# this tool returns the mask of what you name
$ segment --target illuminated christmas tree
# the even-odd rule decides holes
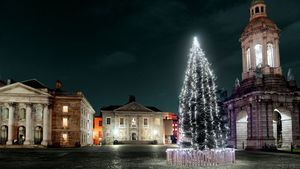
[[[226,138],[227,134],[222,133],[221,127],[222,118],[219,113],[219,110],[216,92],[215,76],[206,57],[204,52],[201,48],[199,42],[195,36],[190,52],[184,81],[181,93],[179,97],[179,105],[180,127],[180,138],[179,143],[181,147],[186,148],[191,148],[199,150],[216,148],[225,147]]]

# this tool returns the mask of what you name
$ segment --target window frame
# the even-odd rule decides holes
[[[120,128],[124,128],[125,126],[125,118],[124,117],[120,117],[119,120],[119,126]],[[121,118],[123,120],[123,124],[121,124]]]
[[[248,72],[251,68],[251,51],[250,47],[246,49],[246,68]]]
[[[267,64],[271,67],[275,67],[275,62],[274,58],[275,60],[274,53],[274,46],[273,44],[269,42],[268,44],[267,42]]]
[[[106,125],[111,125],[111,117],[106,117]],[[109,122],[108,124],[108,120],[109,118]]]
[[[143,118],[143,126],[146,128],[150,127],[149,126],[149,118]],[[147,123],[145,126],[145,119]]]
[[[69,126],[69,125],[68,122],[69,124],[68,120],[69,122],[68,117],[63,117],[62,124],[63,128],[68,128]]]
[[[263,46],[261,44],[257,43],[254,47],[255,53],[255,66],[260,68],[263,64]],[[258,62],[259,61],[261,62]]]
[[[62,110],[63,113],[68,113],[69,111],[69,106],[65,105],[63,105]]]

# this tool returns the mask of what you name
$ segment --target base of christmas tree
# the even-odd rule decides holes
[[[167,149],[166,154],[167,152],[167,162],[169,165],[190,167],[195,166],[208,166],[227,165],[234,164],[235,162],[235,150],[230,148],[224,148],[222,149],[214,149],[204,150],[184,149]]]

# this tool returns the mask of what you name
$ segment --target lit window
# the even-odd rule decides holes
[[[148,124],[148,118],[144,118],[144,126],[146,126],[147,128]]]
[[[246,53],[247,63],[247,71],[251,69],[251,59],[250,48],[248,48]]]
[[[63,106],[63,112],[66,113],[68,112],[68,106]]]
[[[119,122],[120,126],[124,126],[124,118],[120,118],[120,124]]]
[[[111,124],[111,118],[110,117],[106,119],[106,124],[109,125]]]
[[[255,51],[256,61],[256,65],[257,67],[261,67],[263,62],[262,46],[263,45],[258,44],[255,46]]]
[[[63,126],[64,128],[68,127],[68,118],[63,118]]]
[[[136,127],[136,122],[135,118],[132,118],[131,127]]]
[[[275,66],[274,63],[274,55],[273,44],[269,43],[267,45],[267,52],[268,60],[268,64],[270,67],[274,67]]]
[[[63,140],[66,141],[68,140],[68,134],[63,134],[62,137],[63,135]]]

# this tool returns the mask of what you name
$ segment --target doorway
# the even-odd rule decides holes
[[[132,133],[132,141],[136,141],[137,139],[137,134],[136,133]]]
[[[0,133],[1,132],[0,144],[4,145],[4,143],[5,145],[8,139],[8,127],[6,126],[2,126],[1,129]]]
[[[18,129],[17,138],[17,144],[23,145],[23,144],[25,140],[25,127],[24,126],[20,126]]]
[[[41,144],[43,137],[42,138],[43,134],[42,127],[38,126],[35,128],[34,135],[34,144],[39,145]]]

